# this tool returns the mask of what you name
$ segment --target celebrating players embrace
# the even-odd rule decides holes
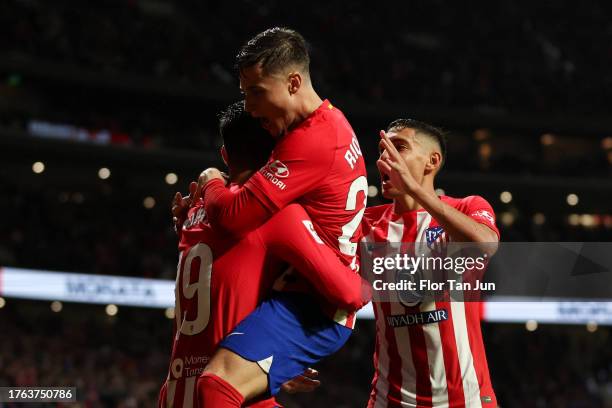
[[[364,160],[355,133],[340,110],[317,95],[310,80],[309,57],[303,37],[291,29],[272,28],[257,35],[243,46],[236,59],[245,101],[231,107],[222,118],[220,129],[225,144],[222,154],[229,167],[229,186],[219,169],[206,169],[188,200],[176,195],[173,211],[178,220],[180,258],[176,288],[176,334],[168,378],[160,395],[160,406],[239,407],[243,405],[277,407],[273,397],[285,383],[298,376],[288,386],[311,389],[316,383],[300,376],[312,364],[340,349],[350,335],[355,322],[355,311],[369,300],[369,287],[359,278],[358,241],[427,243],[427,231],[435,227],[437,241],[496,243],[499,237],[490,205],[479,196],[458,199],[434,194],[434,179],[446,158],[444,135],[434,127],[412,120],[396,120],[381,134],[379,168],[384,196],[394,203],[366,209],[367,183]],[[489,378],[480,327],[477,303],[424,301],[408,305],[398,301],[376,302],[377,339],[374,359],[376,371],[369,407],[496,407],[496,401]],[[391,316],[414,316],[435,311],[441,318],[430,324],[418,324],[424,319],[386,319]],[[412,325],[393,325],[393,321],[414,321]],[[493,255],[495,247],[487,246],[488,255]]]

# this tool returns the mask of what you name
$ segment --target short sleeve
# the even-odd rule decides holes
[[[325,125],[326,126],[309,127],[303,130],[293,132],[279,142],[267,164],[249,179],[245,185],[271,212],[275,212],[312,190],[329,172],[334,162],[336,142],[333,126]]]
[[[481,196],[470,196],[465,199],[466,203],[465,213],[475,221],[485,225],[494,231],[497,235],[499,240],[500,234],[496,224],[495,214],[490,204]]]

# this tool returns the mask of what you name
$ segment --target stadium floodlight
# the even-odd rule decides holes
[[[45,165],[43,162],[39,161],[36,162],[32,164],[32,171],[37,174],[39,174],[43,173],[45,169]]]
[[[98,177],[101,179],[107,179],[110,177],[111,173],[109,169],[105,167],[103,167],[98,170]]]
[[[528,320],[526,323],[526,329],[531,332],[533,332],[537,330],[538,326],[538,322],[535,320]]]
[[[60,313],[63,308],[63,304],[59,301],[53,301],[50,306],[51,310],[56,313]]]
[[[172,185],[176,184],[178,180],[178,176],[174,173],[171,172],[171,173],[166,174],[165,179],[165,181],[168,185]]]
[[[534,214],[533,219],[534,224],[538,225],[542,225],[546,222],[546,218],[544,214],[539,212]]]
[[[512,198],[512,194],[508,191],[504,191],[500,194],[500,198],[501,202],[506,204],[511,202],[513,197]]]
[[[376,197],[378,194],[378,188],[374,185],[370,185],[368,188],[368,197]]]
[[[156,202],[154,198],[150,196],[147,196],[143,201],[143,206],[147,209],[151,209],[155,206]]]
[[[110,304],[106,306],[105,310],[107,315],[109,316],[113,316],[117,315],[118,311],[118,307],[117,306],[113,304]]]
[[[577,205],[579,201],[579,197],[576,194],[572,193],[570,194],[568,194],[566,198],[567,204],[571,206],[575,206]]]

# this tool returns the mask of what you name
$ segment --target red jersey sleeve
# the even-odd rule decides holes
[[[244,188],[238,188],[233,191],[225,187],[224,183],[220,180],[212,180],[205,185],[203,191],[203,196],[204,206],[208,215],[210,224],[217,230],[221,229],[237,236],[241,236],[248,232],[253,230],[263,224],[272,214],[262,202],[248,190]]]
[[[331,304],[350,311],[358,310],[368,302],[371,296],[369,285],[354,271],[349,267],[344,265],[337,256],[321,239],[316,232],[312,223],[305,210],[299,204],[291,204],[275,215],[263,226],[258,230],[267,248],[275,255],[289,263],[297,269],[303,277],[311,283],[320,296]]]
[[[333,122],[329,121],[323,125],[309,126],[295,130],[280,140],[273,152],[270,160],[267,165],[249,179],[245,185],[266,207],[271,212],[275,212],[309,192],[327,176],[334,162],[337,143],[321,143],[321,140],[329,138],[321,133],[336,134]]]
[[[500,234],[496,224],[495,214],[490,204],[481,196],[469,196],[464,199],[465,204],[464,213],[477,222],[485,225],[494,231],[497,235],[498,239],[500,238]]]
[[[334,144],[317,144],[318,135],[308,131],[312,127],[306,127],[292,132],[279,141],[267,165],[254,174],[242,188],[231,191],[225,188],[221,180],[214,180],[204,185],[203,194],[205,207],[213,226],[237,235],[241,235],[262,225],[271,215],[308,192],[328,174],[335,157]],[[317,126],[318,132],[328,129],[332,132],[333,122],[324,126]]]

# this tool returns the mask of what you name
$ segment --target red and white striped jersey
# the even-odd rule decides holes
[[[375,372],[368,408],[419,407],[475,407],[492,408],[497,406],[496,398],[491,384],[480,325],[480,302],[457,302],[424,301],[414,306],[408,307],[397,299],[391,299],[396,301],[374,303],[376,323],[376,347],[374,357]],[[364,241],[369,242],[400,242],[415,243],[415,249],[420,251],[427,247],[427,234],[435,231],[439,241],[450,239],[438,235],[443,232],[437,221],[425,210],[410,211],[399,215],[395,213],[393,204],[367,208],[364,219]],[[479,196],[472,196],[461,199],[441,195],[440,199],[477,221],[486,225],[500,235],[495,225],[494,213],[488,202]]]

